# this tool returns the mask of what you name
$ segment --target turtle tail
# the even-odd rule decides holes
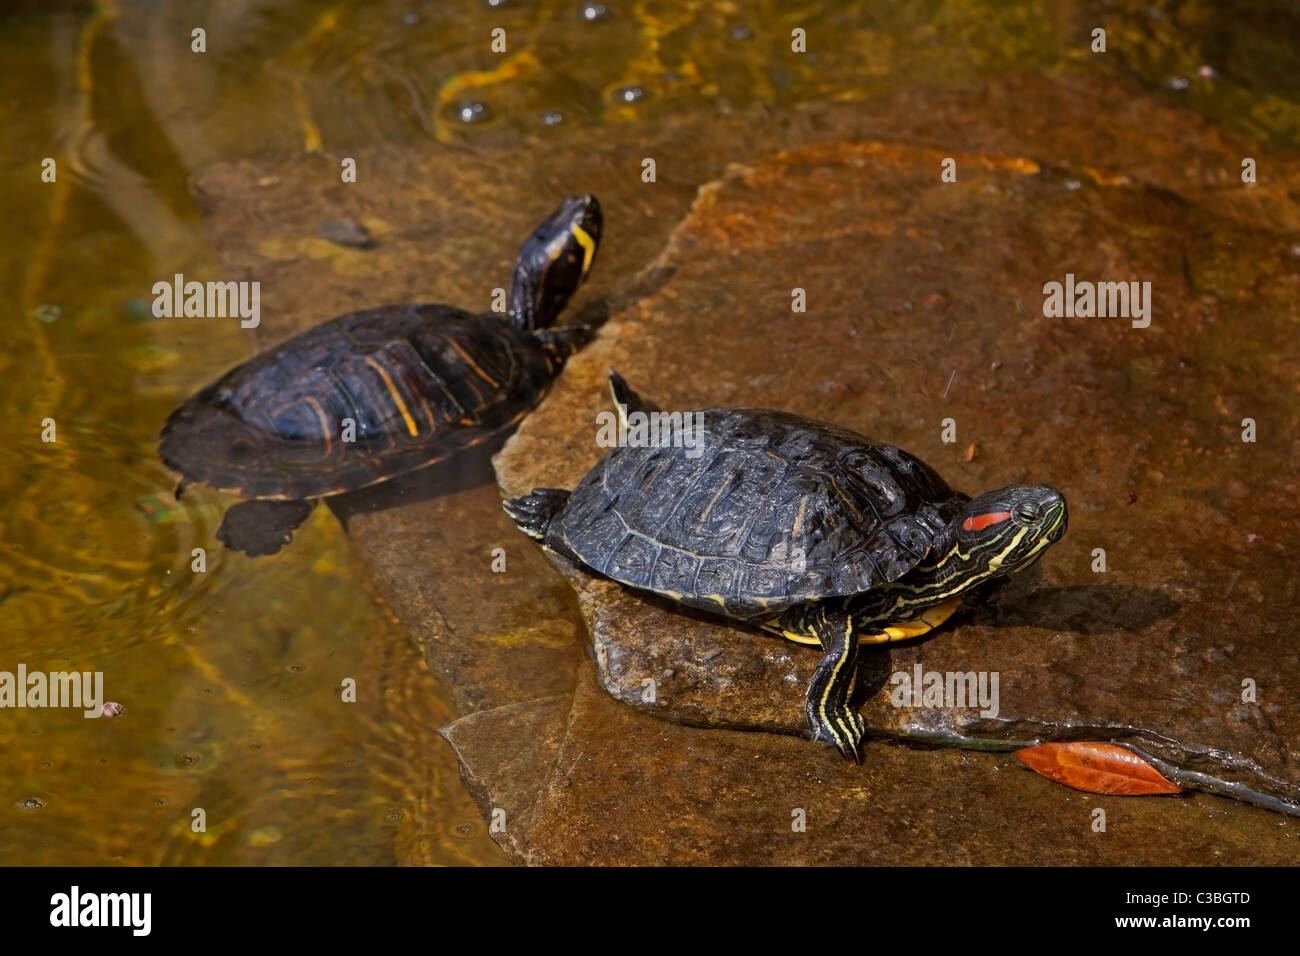
[[[505,512],[525,534],[538,541],[544,540],[551,520],[563,509],[569,498],[571,492],[561,489],[535,489],[528,494],[505,500],[502,505]]]

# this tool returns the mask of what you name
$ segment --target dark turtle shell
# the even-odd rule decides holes
[[[568,353],[550,348],[550,333],[516,329],[496,315],[475,315],[444,304],[382,307],[348,314],[319,325],[242,364],[192,397],[171,415],[161,433],[159,449],[163,462],[186,477],[247,498],[302,499],[354,490],[436,462],[515,423],[540,400]],[[352,421],[353,441],[344,441],[347,419]]]
[[[597,572],[630,586],[652,590],[694,608],[745,618],[772,614],[804,602],[858,593],[902,577],[925,556],[939,531],[968,498],[955,492],[928,465],[904,451],[837,427],[774,410],[722,409],[701,411],[703,427],[697,434],[699,454],[676,444],[683,432],[672,429],[673,444],[660,440],[657,447],[614,447],[574,489],[548,535]]]

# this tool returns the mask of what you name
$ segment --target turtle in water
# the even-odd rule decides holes
[[[591,329],[581,326],[549,328],[590,271],[601,236],[602,216],[596,197],[569,196],[521,245],[514,266],[506,316],[473,313],[444,304],[393,305],[354,312],[324,322],[239,365],[189,399],[171,414],[160,433],[159,454],[165,464],[183,476],[176,495],[191,481],[253,500],[234,505],[225,515],[217,536],[229,548],[253,554],[274,554],[308,516],[316,498],[350,492],[440,461],[517,423],[541,399],[569,356],[590,339]]]
[[[655,593],[692,608],[744,622],[798,642],[819,645],[824,654],[807,690],[806,711],[813,735],[858,761],[865,725],[852,707],[858,643],[887,643],[922,635],[947,620],[965,595],[982,582],[1026,568],[1066,532],[1067,508],[1061,492],[1044,485],[1013,485],[972,498],[952,490],[933,469],[909,453],[838,427],[772,409],[728,408],[660,416],[611,371],[610,387],[627,435],[641,438],[610,450],[572,491],[541,488],[503,503],[517,527],[549,549],[625,585]]]

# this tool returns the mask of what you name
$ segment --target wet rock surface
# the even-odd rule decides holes
[[[1208,864],[1291,864],[1300,848],[1294,823],[1265,810],[1199,797],[1110,798],[1072,791],[1023,769],[1011,755],[881,744],[872,748],[863,766],[853,766],[833,751],[783,735],[689,728],[667,723],[616,702],[597,686],[593,666],[584,665],[572,704],[561,717],[553,699],[474,714],[444,730],[463,765],[465,779],[485,816],[502,809],[505,830],[494,835],[515,861],[532,865],[851,864],[1057,865],[1158,864],[1180,859]],[[514,755],[521,737],[545,741],[535,752],[549,754],[558,735],[563,738],[533,802],[522,803]],[[1105,832],[1092,829],[1099,809],[1105,812]],[[525,777],[535,780],[535,765],[527,764]]]
[[[1294,727],[1295,656],[1288,639],[1294,591],[1284,572],[1295,544],[1295,452],[1294,324],[1300,166],[1119,82],[1027,74],[968,91],[906,94],[868,103],[705,116],[592,131],[563,129],[495,156],[382,148],[359,155],[360,183],[339,184],[337,156],[215,166],[194,180],[226,278],[262,281],[261,348],[329,316],[386,302],[439,301],[485,309],[525,234],[564,192],[596,192],[605,207],[606,236],[590,282],[560,321],[611,321],[496,461],[504,490],[572,484],[600,455],[592,440],[610,365],[665,406],[768,404],[839,423],[913,450],[968,492],[1024,479],[1057,483],[1071,499],[1071,531],[1033,575],[964,610],[928,642],[864,656],[865,714],[876,733],[985,748],[1073,735],[1141,742],[1151,756],[1280,798],[1300,787]],[[485,453],[332,502],[388,606],[419,644],[464,718],[446,730],[481,810],[506,809],[502,847],[519,862],[1199,862],[1294,861],[1286,818],[1211,798],[1096,799],[1036,778],[1007,755],[871,743],[861,769],[798,737],[813,650],[675,610],[567,568],[578,595],[504,516]],[[1153,280],[1153,325],[1131,330],[1122,319],[1043,319],[1041,285],[1070,271],[1085,279]],[[920,662],[924,669],[1000,672],[1000,715],[888,707],[881,681]],[[812,781],[820,810],[799,843],[789,841],[789,781]],[[1123,839],[1089,833],[1090,807],[1123,809]],[[343,220],[363,228],[373,244],[336,244],[320,230]],[[1256,188],[1239,185],[1242,155],[1271,171]],[[610,695],[582,675],[589,641]],[[1242,417],[1261,422],[1259,443],[1240,444]],[[940,159],[957,158],[958,182],[939,184]],[[940,419],[956,419],[958,443],[939,443]],[[640,182],[642,157],[657,158],[658,183]],[[1259,683],[1259,704],[1239,703],[1245,677]],[[792,288],[808,290],[808,313],[790,313]],[[1108,573],[1091,573],[1092,548],[1106,548]],[[641,700],[646,676],[657,681],[655,705]],[[491,571],[495,547],[505,549],[507,572]]]
[[[670,276],[659,291],[616,316],[496,459],[505,492],[572,486],[601,454],[594,441],[605,369],[616,366],[641,393],[669,409],[747,405],[776,407],[835,422],[910,449],[968,493],[1016,482],[1051,482],[1064,490],[1072,510],[1070,533],[1043,560],[1038,584],[1015,581],[925,642],[864,654],[867,722],[882,733],[982,746],[1086,736],[1125,741],[1176,766],[1300,805],[1300,731],[1291,714],[1300,668],[1291,619],[1295,593],[1287,556],[1300,538],[1295,515],[1277,512],[1274,495],[1294,496],[1296,351],[1290,337],[1300,266],[1288,234],[1240,224],[1203,206],[1136,182],[1085,182],[1027,157],[960,153],[881,143],[821,143],[739,168],[705,190],[655,269]],[[682,723],[803,733],[802,697],[818,655],[638,596],[573,571],[605,686],[617,698]],[[1043,283],[1076,277],[1150,281],[1153,307],[1150,327],[1133,328],[1129,318],[1045,318]],[[998,708],[893,706],[886,686],[892,673],[923,671],[999,674]],[[1242,442],[1246,418],[1270,423],[1270,441]],[[942,183],[937,171],[949,155],[957,160],[958,182]],[[791,311],[794,288],[807,290],[808,313]],[[955,422],[958,442],[941,441],[944,419]],[[1242,700],[1247,680],[1256,687],[1257,701]]]

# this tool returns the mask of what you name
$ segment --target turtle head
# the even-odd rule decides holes
[[[983,494],[967,503],[951,522],[948,559],[956,562],[954,572],[974,582],[989,577],[1009,574],[1028,566],[1063,535],[1067,526],[1067,505],[1061,493],[1050,486],[1013,485]]]
[[[602,216],[599,202],[594,195],[569,196],[532,233],[521,246],[516,257],[508,305],[510,324],[519,330],[543,329],[553,324],[569,299],[585,279],[593,263],[602,233]]]

